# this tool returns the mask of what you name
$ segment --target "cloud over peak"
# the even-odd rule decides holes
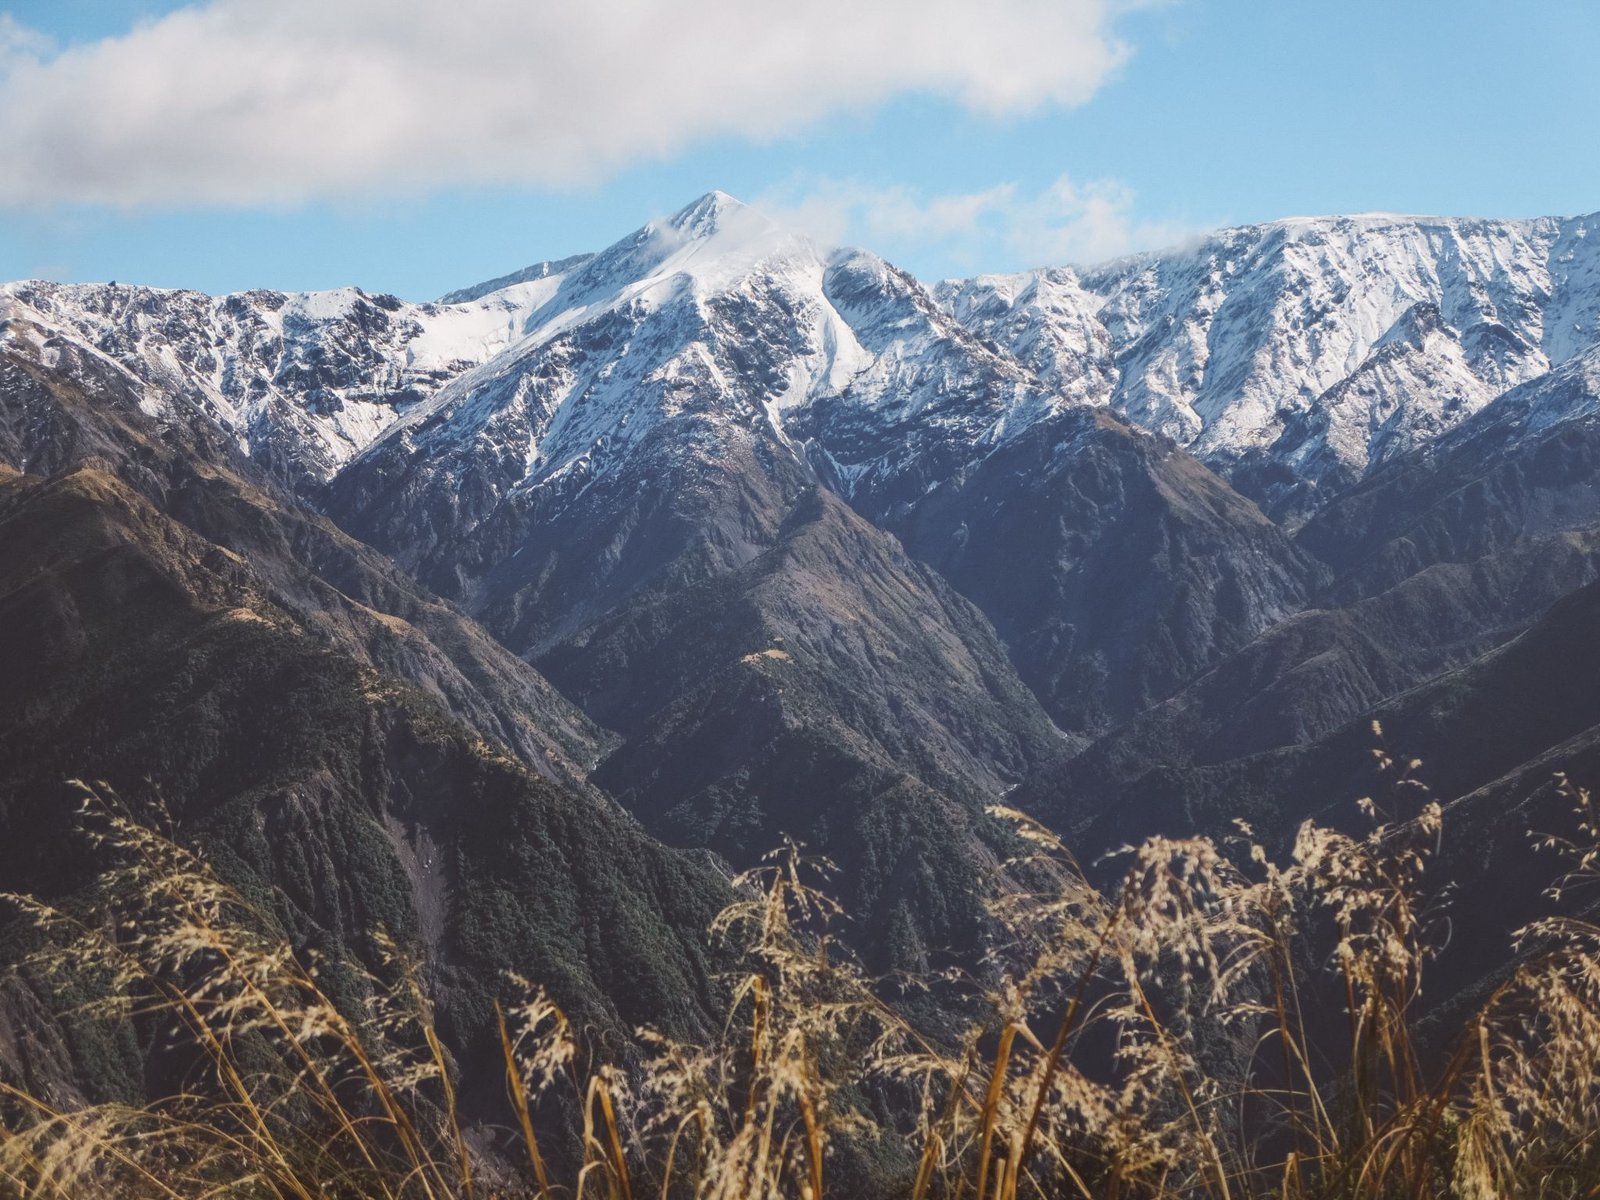
[[[929,194],[903,185],[886,186],[852,180],[798,178],[760,198],[764,208],[825,242],[859,241],[896,259],[931,252],[960,272],[1073,264],[1091,265],[1125,254],[1179,243],[1196,232],[1191,223],[1139,218],[1133,190],[1113,178],[1079,182],[1064,174],[1040,188],[1007,181],[979,191]]]
[[[909,92],[945,96],[973,110],[1001,115],[1086,101],[1126,56],[1110,25],[1120,0],[825,0],[466,0],[210,0],[111,38],[55,52],[8,17],[0,21],[0,205],[98,204],[131,207],[291,204],[310,199],[483,183],[571,185],[721,134],[766,139]]]

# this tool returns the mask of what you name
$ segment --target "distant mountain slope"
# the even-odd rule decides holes
[[[1571,816],[1567,805],[1551,798],[1556,772],[1564,772],[1584,787],[1600,778],[1600,585],[1592,582],[1563,597],[1517,638],[1427,683],[1401,692],[1301,743],[1200,762],[1171,762],[1155,751],[1128,753],[1115,780],[1105,774],[1106,758],[1087,755],[1043,771],[1013,792],[1013,800],[1061,829],[1085,855],[1097,854],[1151,834],[1223,833],[1236,818],[1248,820],[1260,836],[1282,845],[1306,817],[1359,829],[1358,797],[1374,797],[1386,813],[1406,815],[1421,801],[1415,790],[1393,788],[1393,775],[1381,772],[1372,751],[1381,745],[1401,761],[1419,759],[1415,774],[1447,808],[1442,862],[1430,871],[1439,885],[1453,881],[1455,894],[1449,910],[1453,931],[1438,999],[1450,999],[1450,988],[1475,984],[1505,965],[1508,932],[1538,912],[1553,862],[1530,854],[1529,831],[1562,832]]]
[[[1392,458],[1327,504],[1300,529],[1295,544],[1326,564],[1326,581],[1305,608],[1267,629],[1160,704],[1152,705],[1069,763],[1049,767],[1021,790],[1048,808],[1059,795],[1058,817],[1109,810],[1150,830],[1181,812],[1185,821],[1214,819],[1223,801],[1211,780],[1238,780],[1240,808],[1251,806],[1258,770],[1275,779],[1283,763],[1306,761],[1307,749],[1335,738],[1347,754],[1367,718],[1381,716],[1399,753],[1475,759],[1485,753],[1475,741],[1506,745],[1516,723],[1508,715],[1505,735],[1491,722],[1419,745],[1406,742],[1408,726],[1385,717],[1441,694],[1534,646],[1554,646],[1548,623],[1568,611],[1563,629],[1580,638],[1569,596],[1591,591],[1600,572],[1600,369],[1600,349],[1592,349],[1504,395],[1439,438]],[[1496,702],[1512,707],[1574,702],[1579,713],[1600,699],[1576,645],[1567,664],[1551,651],[1541,669],[1550,673],[1549,697],[1508,693]],[[1349,763],[1337,768],[1330,753],[1300,779],[1306,801],[1285,800],[1292,816],[1329,801]],[[1555,743],[1567,717],[1550,712],[1547,723]],[[1487,781],[1466,775],[1448,786],[1472,789]]]
[[[22,321],[12,320],[0,333],[0,462],[41,476],[89,465],[112,472],[165,512],[249,564],[274,590],[275,600],[365,661],[410,680],[540,769],[576,780],[599,755],[608,739],[540,677],[461,614],[424,591],[386,559],[285,495],[205,412],[127,372],[105,355]]]
[[[591,1020],[630,1026],[644,1019],[695,1028],[710,992],[702,929],[726,898],[721,876],[707,865],[664,850],[607,801],[544,780],[405,681],[370,667],[275,599],[273,586],[239,558],[172,521],[109,473],[86,467],[45,481],[6,472],[0,486],[0,652],[9,666],[0,711],[0,827],[17,832],[0,847],[0,876],[9,888],[58,897],[86,879],[96,859],[71,830],[76,803],[64,779],[104,779],[137,812],[175,828],[280,918],[297,948],[379,964],[376,934],[385,930],[419,952],[442,1025],[471,1070],[467,1084],[475,1097],[493,1097],[494,1048],[489,1005],[510,969],[538,979]]]
[[[1600,522],[1600,349],[1595,346],[1550,372],[1510,391],[1445,436],[1374,471],[1365,481],[1340,496],[1300,532],[1299,543],[1329,563],[1341,575],[1343,594],[1366,594],[1433,563],[1469,561],[1529,537],[1554,535]]]
[[[1506,390],[1567,361],[1600,339],[1600,224],[1595,217],[1506,221],[1367,215],[1287,220],[1220,231],[1194,244],[1082,270],[1060,269],[942,284],[941,300],[973,329],[1008,347],[1045,379],[1175,439],[1269,505],[1301,510],[1360,478],[1370,466],[1449,429]]]
[[[827,257],[723,197],[713,196],[593,257],[561,282],[547,325],[505,356],[449,385],[346,467],[329,492],[330,511],[346,526],[461,603],[625,741],[595,775],[656,830],[682,844],[709,844],[747,863],[787,832],[858,866],[844,886],[863,902],[877,953],[914,956],[960,941],[972,946],[999,860],[980,807],[1062,743],[978,611],[823,487],[808,447],[790,434],[789,414],[831,390],[841,365],[872,358],[829,295]],[[1028,381],[958,330],[928,352],[935,366],[976,356],[1030,402],[1041,397]],[[923,830],[912,839],[884,835],[906,819]],[[949,894],[934,904],[925,886],[936,873]],[[885,794],[907,811],[886,819]],[[923,298],[915,312],[944,321]],[[935,859],[964,865],[933,873]],[[890,272],[893,288],[916,287]]]
[[[816,489],[793,506],[771,547],[735,571],[628,603],[538,661],[551,678],[627,737],[593,777],[672,844],[710,846],[737,862],[749,862],[788,834],[800,837],[841,865],[840,894],[857,916],[864,947],[876,964],[906,968],[925,965],[930,951],[975,948],[986,922],[983,902],[1004,877],[1005,833],[982,816],[981,806],[1058,750],[1059,740],[978,611],[827,492]]]
[[[913,554],[938,570],[990,616],[1023,678],[1065,730],[1098,733],[1129,719],[1306,604],[1320,582],[1320,568],[1249,502],[1171,442],[1134,431],[1103,409],[1079,408],[1039,422],[972,467],[935,486],[901,513],[882,518]]]

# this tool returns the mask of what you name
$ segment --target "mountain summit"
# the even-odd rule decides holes
[[[719,232],[728,221],[743,219],[753,212],[748,205],[725,192],[713,189],[676,213],[665,221],[667,225],[688,237],[707,237]]]

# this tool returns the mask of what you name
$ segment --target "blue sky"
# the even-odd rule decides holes
[[[607,30],[548,0],[539,24],[444,48],[427,0],[322,0],[320,10],[345,10],[309,41],[230,0],[191,6],[147,0],[0,1],[0,121],[0,156],[16,184],[0,188],[0,278],[117,279],[208,290],[359,285],[419,299],[538,260],[599,247],[714,186],[770,206],[827,238],[864,243],[925,278],[1092,258],[1159,245],[1200,229],[1289,215],[1366,210],[1519,216],[1600,210],[1600,158],[1591,147],[1600,104],[1600,5],[1593,0],[1534,0],[1516,7],[1470,0],[1350,0],[1338,6],[1266,0],[1177,0],[1134,7],[1121,0],[1006,0],[964,11],[998,13],[992,45],[963,25],[963,6],[943,3],[948,32],[915,30],[903,54],[893,24],[842,31],[830,0],[793,0],[798,23],[767,43],[760,29],[734,29],[720,0],[610,0],[660,17],[650,36],[612,49]],[[331,102],[305,96],[344,64],[374,61],[426,78],[436,93],[386,102],[395,81],[378,74]],[[304,71],[280,93],[238,81],[285,70]],[[494,23],[507,0],[473,0],[480,25]],[[296,110],[277,121],[277,95],[292,96]],[[908,23],[934,4],[904,5]],[[365,19],[381,45],[367,55]]]

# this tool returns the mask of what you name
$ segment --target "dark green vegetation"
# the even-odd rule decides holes
[[[424,959],[443,1030],[466,1063],[493,1053],[492,1004],[510,970],[540,979],[585,1018],[625,1028],[643,1019],[697,1029],[712,995],[702,929],[726,897],[725,878],[702,856],[676,854],[651,841],[632,819],[582,782],[583,765],[605,745],[593,726],[463,617],[415,589],[377,557],[271,489],[157,435],[143,416],[32,373],[12,388],[32,401],[27,433],[52,420],[56,441],[91,451],[47,477],[6,470],[0,490],[0,660],[7,665],[0,720],[0,863],[8,887],[61,898],[90,884],[100,864],[70,832],[77,799],[68,778],[109,780],[133,811],[170,825],[272,914],[300,952],[372,965],[380,932]],[[120,1041],[117,1062],[69,1037],[70,1058],[36,1028],[2,1069],[49,1076],[52,1087],[103,1094],[115,1079],[139,1079],[146,1044]],[[15,978],[5,992],[6,1023],[49,1029],[49,1011]]]
[[[447,1031],[463,1050],[488,1033],[492,997],[505,970],[540,978],[578,1012],[628,1025],[645,1018],[693,1028],[709,988],[699,931],[724,891],[716,872],[654,846],[620,810],[541,777],[450,715],[418,688],[375,672],[271,602],[245,569],[101,473],[87,467],[44,483],[9,477],[0,493],[0,534],[7,542],[0,646],[26,701],[4,707],[0,821],[27,835],[6,839],[0,868],[22,891],[61,896],[91,881],[96,864],[70,832],[78,797],[64,782],[75,762],[89,778],[119,781],[124,801],[136,812],[160,815],[275,915],[297,946],[339,959],[372,960],[374,934],[385,930],[412,954],[426,954]]]

